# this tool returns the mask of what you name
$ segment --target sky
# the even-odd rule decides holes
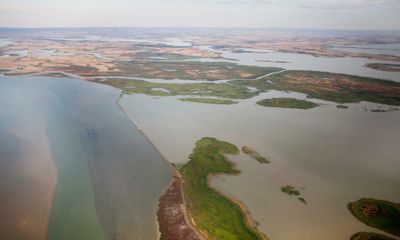
[[[286,28],[367,30],[400,30],[400,0],[0,0],[0,27],[229,27],[252,28]]]

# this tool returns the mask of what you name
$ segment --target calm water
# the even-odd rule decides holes
[[[274,52],[265,52],[237,53],[226,50],[215,50],[207,46],[200,47],[200,48],[221,53],[221,56],[228,59],[234,59],[236,63],[246,65],[276,67],[292,70],[304,70],[321,71],[339,73],[384,79],[396,81],[400,81],[400,73],[380,71],[365,67],[365,64],[370,63],[397,63],[395,62],[373,60],[362,58],[343,57],[339,58],[315,57],[311,55],[290,53]],[[209,61],[209,59],[204,59],[204,61]],[[285,61],[283,63],[278,61]]]
[[[332,46],[333,49],[338,50],[345,51],[366,53],[373,54],[387,54],[389,55],[400,56],[400,43],[394,43],[390,44],[370,44],[350,45],[344,45]]]
[[[170,162],[186,162],[196,140],[206,136],[213,136],[233,143],[240,147],[244,145],[252,146],[262,154],[272,159],[272,164],[262,165],[242,155],[234,158],[242,172],[239,176],[222,176],[215,179],[212,184],[221,191],[242,201],[248,206],[253,217],[261,224],[259,228],[272,239],[282,240],[291,239],[307,240],[318,239],[348,239],[353,234],[359,231],[371,231],[374,230],[356,220],[347,210],[346,204],[362,197],[371,197],[400,202],[400,176],[399,148],[400,136],[400,112],[374,113],[365,111],[361,108],[342,110],[330,104],[311,110],[291,110],[261,107],[254,104],[254,100],[246,100],[236,105],[223,106],[184,102],[180,102],[173,97],[156,98],[143,95],[124,95],[121,101],[122,105],[135,119]],[[300,189],[308,204],[304,205],[296,199],[282,193],[279,188],[288,184]]]
[[[27,104],[31,114],[43,116],[46,134],[53,160],[58,170],[58,183],[49,228],[49,239],[157,239],[157,228],[155,214],[157,200],[170,181],[170,169],[158,153],[136,128],[126,114],[122,112],[115,102],[119,95],[119,91],[111,87],[72,79],[45,77],[0,77],[1,89],[7,89],[7,92],[14,92],[17,98],[6,94],[1,96],[3,106],[9,111],[21,111],[21,107]],[[1,140],[9,145],[1,154],[2,158],[23,151],[15,141],[10,141],[4,124],[0,124]],[[37,100],[25,103],[24,98]],[[7,118],[7,113],[0,121]]]
[[[52,156],[45,128],[43,111],[46,100],[37,93],[41,91],[34,86],[22,87],[16,82],[11,84],[3,78],[0,78],[0,207],[1,211],[0,228],[0,239],[45,239],[51,211],[51,207],[57,181],[57,171]]]

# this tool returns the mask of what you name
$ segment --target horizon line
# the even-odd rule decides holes
[[[370,29],[358,29],[324,28],[303,28],[299,27],[299,28],[293,27],[295,28],[285,27],[212,27],[196,26],[192,27],[174,26],[159,26],[155,27],[151,26],[68,26],[50,27],[40,26],[36,27],[12,26],[0,26],[0,29],[32,30],[39,29],[136,29],[134,28],[141,29],[234,29],[241,30],[239,29],[248,30],[283,30],[318,31],[341,31],[346,32],[344,31],[351,32],[400,32],[400,30]]]

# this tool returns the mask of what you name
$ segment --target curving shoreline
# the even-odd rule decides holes
[[[212,189],[222,196],[228,199],[234,203],[235,204],[239,206],[245,217],[245,218],[247,225],[253,227],[257,232],[261,238],[261,240],[269,240],[269,239],[265,234],[258,230],[256,221],[253,219],[249,210],[245,204],[241,201],[234,198],[233,197],[223,193],[210,185],[213,177],[221,175],[224,175],[224,173],[219,173],[221,174],[214,174],[209,176],[207,180],[209,185],[210,186],[213,188]],[[241,173],[237,173],[236,175],[240,174]],[[232,164],[234,163],[232,162],[231,162]]]
[[[233,239],[242,240],[253,239],[265,240],[267,239],[257,228],[251,218],[249,212],[242,204],[238,204],[237,200],[233,199],[222,194],[210,185],[210,181],[214,175],[224,174],[235,175],[241,173],[225,155],[235,155],[239,153],[239,149],[233,144],[210,137],[204,137],[197,141],[191,155],[189,156],[190,160],[183,166],[179,170],[182,175],[184,191],[188,210],[201,232],[210,239]]]
[[[199,229],[196,225],[194,218],[187,206],[183,184],[184,180],[181,174],[162,154],[152,141],[120,104],[119,101],[123,95],[122,93],[116,102],[120,108],[129,118],[135,126],[166,162],[173,172],[171,181],[165,192],[160,197],[158,203],[158,208],[156,218],[158,225],[159,240],[207,240],[207,234]],[[257,229],[255,220],[252,219],[251,214],[247,207],[242,202],[224,194],[212,187],[211,188],[220,195],[238,206],[243,214],[247,226],[255,230],[261,240],[269,240],[266,235],[261,232]],[[208,185],[211,186],[212,177],[223,173],[217,174],[210,174],[207,178]],[[235,164],[225,157],[226,161],[233,165]]]

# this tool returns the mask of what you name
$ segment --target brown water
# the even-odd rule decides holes
[[[0,91],[1,98],[0,125],[0,205],[1,212],[0,225],[0,239],[45,239],[51,211],[52,207],[52,202],[56,187],[57,181],[57,171],[51,153],[47,137],[43,115],[37,112],[35,105],[41,102],[41,99],[36,96],[28,94],[24,94],[18,89],[8,88],[1,84]],[[7,105],[7,99],[11,99],[16,104],[13,106]]]
[[[290,110],[257,106],[251,101],[246,100],[237,105],[212,105],[197,103],[181,102],[172,97],[157,98],[141,95],[124,95],[120,103],[147,134],[169,161],[181,163],[187,160],[196,140],[205,136],[213,136],[233,143],[240,147],[244,145],[250,146],[272,159],[272,164],[262,165],[243,155],[234,158],[242,172],[239,176],[222,176],[215,178],[212,184],[219,190],[244,202],[253,216],[260,224],[260,229],[272,239],[306,239],[348,239],[354,233],[360,231],[372,231],[373,229],[359,222],[347,211],[346,204],[362,197],[370,197],[384,199],[396,202],[400,202],[400,163],[399,159],[400,153],[400,112],[374,113],[355,108],[346,110],[336,109],[334,105],[321,107],[309,110]],[[281,192],[279,188],[288,184],[297,187],[307,201],[307,205]]]
[[[66,239],[82,240],[93,239],[120,239],[149,240],[158,238],[156,212],[158,199],[169,183],[172,171],[164,160],[116,103],[120,90],[111,87],[73,79],[49,77],[0,77],[0,210],[1,214],[0,239],[46,239]]]

